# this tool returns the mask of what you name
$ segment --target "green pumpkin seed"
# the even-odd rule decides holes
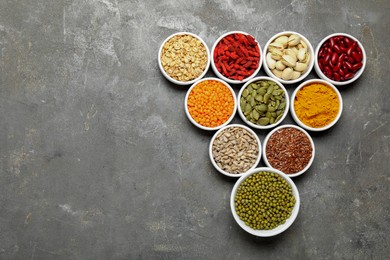
[[[253,96],[252,95],[249,101],[250,106],[253,107],[257,104],[256,103],[255,100]]]
[[[280,114],[275,120],[275,122],[278,122],[281,118],[283,115],[284,114]]]
[[[272,94],[273,90],[274,90],[274,86],[272,85],[271,85],[268,87],[267,94]]]
[[[258,124],[264,126],[268,124],[269,124],[270,120],[270,119],[266,117],[264,117],[260,118],[257,122]]]
[[[256,94],[255,99],[260,102],[263,101],[263,96],[261,95],[257,95]]]
[[[268,88],[262,87],[258,89],[257,92],[258,94],[263,95],[267,93],[267,89]]]
[[[248,89],[244,89],[243,93],[242,91],[242,96],[245,97],[247,97],[249,93],[249,90]]]
[[[253,110],[252,113],[252,118],[256,120],[258,120],[260,115],[259,114],[256,110]]]
[[[264,96],[264,102],[267,103],[268,103],[268,101],[270,97],[270,96],[267,92]]]
[[[274,124],[275,122],[275,118],[273,116],[270,120],[270,124]]]
[[[247,103],[245,109],[245,115],[249,115],[249,113],[250,113],[252,109],[251,105]]]
[[[269,84],[267,81],[261,81],[261,84],[260,82],[261,87],[265,87],[268,88]]]

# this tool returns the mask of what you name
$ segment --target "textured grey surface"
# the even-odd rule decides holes
[[[390,1],[297,1],[174,1],[70,0],[59,1],[29,0],[12,1],[2,0],[0,4],[0,259],[166,259],[181,258],[236,259],[241,258],[292,259],[383,259],[390,255],[389,242],[390,221],[389,188],[390,133],[389,128],[389,17]],[[230,213],[229,198],[234,180],[226,178],[214,170],[208,158],[207,147],[212,134],[197,130],[186,118],[183,107],[186,87],[175,86],[164,79],[157,66],[157,52],[160,44],[169,35],[178,31],[190,31],[203,37],[209,46],[222,34],[231,30],[242,30],[253,34],[263,46],[274,33],[286,30],[294,30],[303,34],[316,46],[323,37],[334,32],[348,32],[360,40],[366,49],[368,61],[366,71],[357,82],[342,89],[344,112],[340,121],[329,131],[313,135],[317,150],[315,161],[310,170],[295,180],[301,195],[301,209],[297,219],[290,229],[277,237],[262,239],[247,234],[236,225]],[[257,131],[262,141],[266,133]],[[284,123],[292,123],[290,114]],[[237,116],[233,122],[243,123]],[[295,86],[288,86],[290,95]],[[314,69],[309,78],[316,77]]]

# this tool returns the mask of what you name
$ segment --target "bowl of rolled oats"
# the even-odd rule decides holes
[[[192,33],[186,32],[179,32],[169,36],[161,45],[158,55],[158,59],[159,67],[163,75],[170,81],[179,85],[190,85],[203,77],[209,69],[210,63],[210,54],[206,42],[198,36]]]
[[[262,152],[260,139],[254,131],[248,127],[240,124],[231,124],[223,127],[215,133],[210,142],[209,149],[209,157],[214,167],[221,173],[230,177],[241,177],[246,172],[256,167],[261,159]]]

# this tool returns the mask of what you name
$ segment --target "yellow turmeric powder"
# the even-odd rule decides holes
[[[340,107],[340,102],[338,98],[337,93],[330,87],[326,85],[322,84],[314,83],[315,84],[310,84],[303,87],[298,91],[295,97],[294,104],[294,109],[297,116],[300,120],[304,124],[314,128],[320,128],[325,126],[331,123],[336,117],[339,111]]]

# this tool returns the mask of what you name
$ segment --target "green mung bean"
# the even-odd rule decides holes
[[[262,230],[270,230],[284,223],[290,217],[296,201],[289,183],[278,174],[269,172],[262,171],[251,175],[242,182],[238,188],[235,197],[235,210],[240,219],[253,229]]]

